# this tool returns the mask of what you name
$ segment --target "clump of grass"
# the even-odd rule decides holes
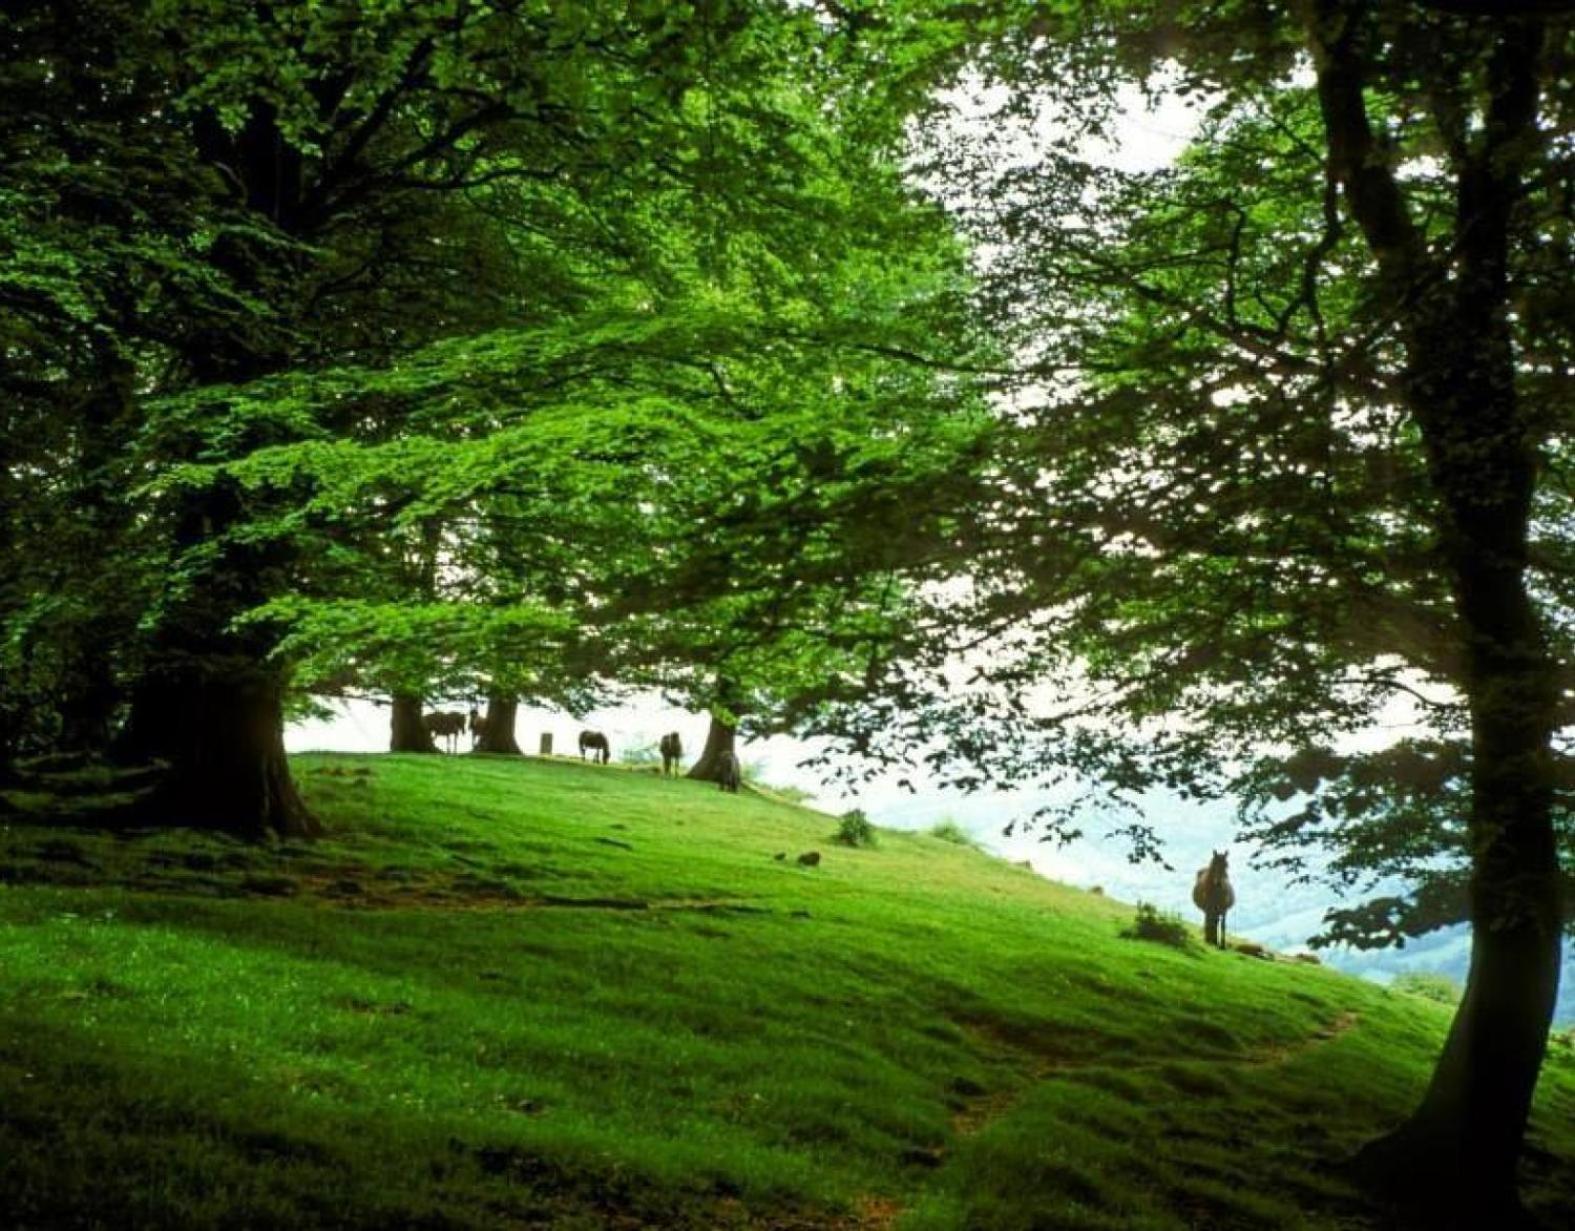
[[[929,835],[946,842],[975,849],[983,849],[980,841],[953,818],[946,817],[934,824],[928,831]]]
[[[1415,996],[1449,1006],[1458,1005],[1463,993],[1461,986],[1449,976],[1439,972],[1406,972],[1395,977],[1390,984],[1391,990],[1408,995]]]
[[[1180,949],[1190,949],[1197,943],[1188,925],[1176,913],[1160,911],[1154,904],[1139,901],[1133,924],[1120,934],[1126,938],[1156,942]]]
[[[845,846],[857,848],[872,848],[877,845],[876,830],[862,810],[854,809],[844,814],[840,819],[837,831],[832,836],[832,840]]]

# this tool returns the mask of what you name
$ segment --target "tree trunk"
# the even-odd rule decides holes
[[[392,699],[392,709],[390,751],[397,753],[437,753],[436,746],[423,720],[422,698],[416,694],[396,693]]]
[[[1558,671],[1526,579],[1530,512],[1536,485],[1541,428],[1518,399],[1508,266],[1511,209],[1523,193],[1528,160],[1545,139],[1537,125],[1542,30],[1532,22],[1504,23],[1493,30],[1482,132],[1454,158],[1456,181],[1454,244],[1441,259],[1415,223],[1403,187],[1380,148],[1366,110],[1365,24],[1372,12],[1331,0],[1318,0],[1310,29],[1333,174],[1379,268],[1377,283],[1404,335],[1406,401],[1423,438],[1431,487],[1439,499],[1436,527],[1465,649],[1464,692],[1472,719],[1472,796],[1470,810],[1472,958],[1465,993],[1424,1099],[1404,1125],[1364,1149],[1357,1166],[1374,1183],[1427,1210],[1429,1227],[1506,1228],[1519,1222],[1515,1173],[1556,1000],[1561,948],[1560,884],[1553,816],[1552,736],[1555,728]]]
[[[151,822],[220,829],[246,837],[316,837],[322,830],[301,799],[292,780],[283,744],[283,687],[275,672],[260,670],[244,672],[234,670],[145,681],[134,702],[134,746],[136,752],[165,761],[169,769],[152,793],[136,805],[136,813]]]
[[[58,543],[61,566],[58,585],[84,591],[98,614],[79,625],[69,622],[57,706],[59,727],[56,750],[107,756],[117,714],[126,700],[117,669],[122,667],[134,619],[124,605],[128,588],[121,558],[128,526],[135,521],[128,514],[126,483],[117,463],[126,440],[127,424],[135,419],[135,370],[123,353],[108,340],[98,339],[92,348],[96,384],[73,409],[77,428],[70,504],[74,515]],[[80,576],[81,561],[92,561],[89,577]]]
[[[270,661],[278,631],[256,624],[238,627],[236,621],[294,584],[295,547],[283,540],[234,535],[260,498],[230,479],[216,478],[206,487],[172,494],[172,559],[193,572],[178,579],[152,638],[118,753],[163,762],[169,767],[162,784],[139,806],[152,822],[183,823],[248,835],[315,836],[320,829],[295,790],[283,746],[283,671]],[[276,107],[258,98],[240,132],[231,132],[212,111],[200,114],[193,125],[198,156],[245,182],[248,209],[292,236],[299,221],[302,155],[279,129]],[[243,384],[287,368],[293,358],[283,342],[215,318],[212,332],[193,334],[181,349],[193,386]],[[215,243],[209,259],[242,290],[255,290],[287,272],[282,264],[266,270],[250,242],[226,235]],[[274,427],[262,424],[227,444],[227,458],[280,441]],[[200,432],[173,444],[168,461],[187,461],[212,447]]]
[[[120,689],[108,665],[83,661],[82,674],[71,692],[62,699],[59,709],[60,731],[57,747],[60,751],[79,752],[101,757],[106,755],[111,741],[116,711],[123,701]]]
[[[1465,690],[1472,716],[1472,796],[1468,830],[1472,855],[1471,912],[1473,944],[1466,991],[1422,1104],[1400,1129],[1365,1150],[1359,1163],[1369,1174],[1433,1210],[1436,1226],[1509,1228],[1518,1219],[1515,1174],[1556,1001],[1561,958],[1560,878],[1553,815],[1552,736],[1556,726],[1557,674],[1524,574],[1534,459],[1459,428],[1497,419],[1506,394],[1488,389],[1470,417],[1461,406],[1429,445],[1450,509],[1443,541],[1454,572],[1457,611],[1468,638]]]
[[[735,753],[736,727],[728,724],[713,713],[703,751],[686,776],[691,779],[715,782],[720,780],[720,764],[723,753]]]
[[[148,651],[125,729],[115,751],[121,761],[161,761],[168,767],[163,783],[135,807],[150,823],[200,826],[244,835],[314,836],[321,831],[296,792],[283,746],[283,672],[269,661],[275,633],[257,625],[236,629],[233,621],[285,586],[281,576],[287,553],[269,544],[226,544],[169,607]],[[234,484],[222,481],[201,492],[181,494],[173,546],[177,555],[200,545],[223,541],[223,534],[242,520],[242,496]]]
[[[482,721],[475,750],[479,752],[515,755],[523,755],[517,742],[515,732],[518,698],[504,696],[500,694],[489,694],[486,713]]]
[[[1461,606],[1475,617],[1470,689],[1473,724],[1473,793],[1469,828],[1473,857],[1471,893],[1472,954],[1464,997],[1423,1101],[1404,1126],[1365,1149],[1358,1163],[1369,1175],[1413,1201],[1432,1206],[1437,1227],[1499,1227],[1519,1225],[1515,1175],[1554,1010],[1561,964],[1560,881],[1552,807],[1551,736],[1554,725],[1554,669],[1541,650],[1541,638],[1524,584],[1514,584],[1489,560],[1463,577]],[[1496,636],[1482,631],[1489,620],[1502,626]]]

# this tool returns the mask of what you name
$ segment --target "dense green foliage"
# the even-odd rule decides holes
[[[897,652],[905,594],[938,565],[979,454],[980,403],[944,370],[984,350],[969,314],[964,254],[943,214],[911,192],[898,168],[902,116],[854,87],[853,68],[811,11],[761,0],[568,6],[333,3],[291,6],[86,1],[21,5],[3,21],[7,217],[9,393],[5,591],[0,756],[105,747],[171,764],[161,816],[210,816],[238,831],[309,829],[274,739],[245,748],[246,729],[277,727],[284,689],[518,697],[582,708],[613,681],[664,685],[680,700],[711,705],[723,674],[763,727],[782,725],[873,678],[875,664]],[[267,780],[254,798],[224,783]]]
[[[1329,1229],[1385,1225],[1329,1166],[1414,1096],[1447,1021],[1441,1008],[1315,967],[1123,941],[1131,909],[926,835],[884,831],[877,850],[824,847],[831,817],[648,773],[558,760],[307,757],[296,770],[329,833],[321,842],[270,847],[178,830],[123,835],[14,823],[0,830],[0,937],[8,972],[0,1028],[0,1218],[15,1228],[107,1224],[335,1228],[655,1225],[700,1228],[1131,1228],[1158,1231],[1208,1224]],[[1575,1208],[1575,1066],[1566,1057],[1553,1065],[1541,1094],[1533,1200],[1557,1221]],[[826,856],[813,871],[772,856],[814,847]]]

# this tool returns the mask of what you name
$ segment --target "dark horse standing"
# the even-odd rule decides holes
[[[1192,897],[1195,904],[1204,913],[1206,943],[1222,948],[1226,947],[1225,926],[1227,912],[1234,906],[1235,896],[1228,875],[1228,852],[1215,851],[1208,866],[1197,873]]]
[[[683,754],[683,750],[679,733],[672,732],[662,736],[659,743],[659,748],[662,759],[664,777],[677,775]]]
[[[605,734],[593,731],[582,731],[578,738],[578,747],[583,760],[589,749],[591,761],[606,765],[610,759],[610,746]]]
[[[737,794],[741,784],[741,768],[736,754],[731,751],[723,751],[719,756],[717,762],[717,779],[720,790]]]

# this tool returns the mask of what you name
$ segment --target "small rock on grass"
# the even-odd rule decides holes
[[[797,859],[798,864],[805,867],[815,867],[819,865],[821,861],[821,854],[817,851],[809,851],[799,855]]]

